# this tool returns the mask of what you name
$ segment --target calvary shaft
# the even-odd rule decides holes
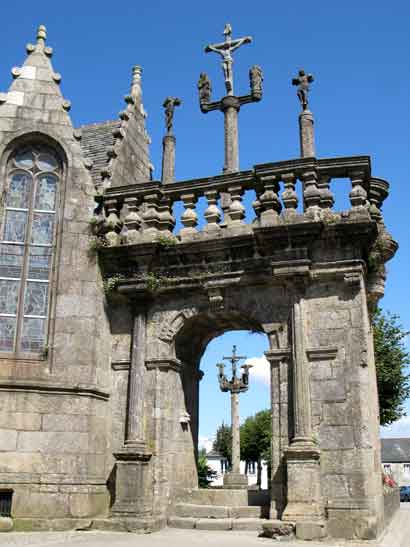
[[[239,422],[240,424],[239,411],[239,393],[232,391],[231,394],[231,412],[232,446],[232,473],[240,473],[240,429]]]
[[[238,98],[233,96],[227,96],[222,99],[220,108],[224,114],[224,144],[225,152],[224,173],[231,173],[239,171],[239,155],[238,132],[238,114],[240,107],[240,103]]]

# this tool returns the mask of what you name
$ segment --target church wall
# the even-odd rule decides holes
[[[108,513],[108,499],[106,482],[110,468],[107,455],[110,451],[110,422],[109,409],[111,340],[105,312],[101,278],[96,256],[90,252],[91,235],[89,222],[94,206],[94,189],[69,117],[62,106],[63,100],[54,82],[47,80],[51,72],[41,54],[34,53],[30,61],[32,66],[37,65],[36,79],[17,78],[13,84],[20,97],[21,105],[11,104],[13,96],[0,106],[0,190],[5,191],[5,162],[9,153],[22,142],[35,144],[44,143],[55,150],[62,160],[64,173],[59,197],[57,242],[51,293],[48,348],[38,360],[5,359],[0,357],[0,437],[5,441],[0,443],[0,487],[13,489],[12,513],[17,528],[45,526],[44,522],[54,518],[79,518]]]

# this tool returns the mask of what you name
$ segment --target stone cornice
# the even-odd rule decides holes
[[[152,359],[145,360],[145,365],[147,370],[151,370],[156,369],[167,372],[167,371],[172,370],[176,372],[181,372],[182,368],[182,364],[178,359],[174,358],[156,358]]]
[[[119,360],[117,361],[112,361],[111,364],[111,368],[116,371],[129,370],[130,366],[130,361],[128,360]]]
[[[309,360],[314,361],[324,361],[333,360],[337,357],[338,347],[319,347],[317,348],[310,348],[306,349],[306,353]]]
[[[264,352],[264,354],[272,366],[274,365],[278,365],[280,362],[288,360],[291,358],[291,348],[286,348],[284,349],[272,349]]]
[[[109,400],[110,394],[93,385],[87,384],[68,385],[56,383],[42,382],[41,381],[31,382],[20,380],[10,380],[2,379],[0,382],[0,391],[17,391],[39,393],[49,393],[55,395],[73,395],[89,397],[104,400]]]

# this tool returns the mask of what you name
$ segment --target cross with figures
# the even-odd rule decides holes
[[[214,52],[221,56],[222,60],[222,68],[224,76],[225,87],[227,95],[219,101],[211,102],[212,88],[210,80],[206,73],[201,73],[198,86],[201,112],[205,113],[215,110],[221,110],[224,114],[225,128],[225,161],[223,171],[227,173],[239,171],[238,131],[237,116],[240,109],[241,105],[261,100],[262,96],[262,88],[263,76],[261,68],[257,65],[252,66],[249,72],[250,84],[250,94],[242,96],[234,96],[233,61],[232,53],[243,45],[252,42],[252,37],[248,36],[236,39],[232,39],[232,28],[230,24],[226,24],[224,31],[225,42],[207,45],[204,52]]]
[[[239,377],[237,374],[237,365],[239,361],[246,359],[246,356],[239,356],[236,352],[236,347],[234,344],[231,356],[223,357],[223,360],[227,360],[231,363],[232,369],[232,374],[231,379],[227,378],[224,371],[225,363],[220,363],[216,364],[219,370],[218,377],[220,388],[222,392],[231,392],[231,418],[232,440],[232,471],[224,476],[224,486],[228,488],[247,488],[247,480],[246,476],[240,473],[240,440],[239,417],[239,394],[248,390],[249,384],[249,369],[253,366],[248,364],[241,365],[243,372]]]

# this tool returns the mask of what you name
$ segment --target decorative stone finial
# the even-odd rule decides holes
[[[47,33],[46,28],[43,24],[38,27],[36,39],[38,44],[44,44],[47,38]]]
[[[298,86],[297,95],[301,103],[303,111],[307,110],[308,104],[308,94],[310,90],[309,84],[313,82],[314,78],[312,74],[306,74],[304,70],[300,69],[297,77],[292,79],[292,85]]]
[[[142,92],[141,80],[142,72],[142,67],[137,65],[135,65],[132,69],[132,78],[131,91],[131,95],[134,99],[135,100],[141,102]]]

